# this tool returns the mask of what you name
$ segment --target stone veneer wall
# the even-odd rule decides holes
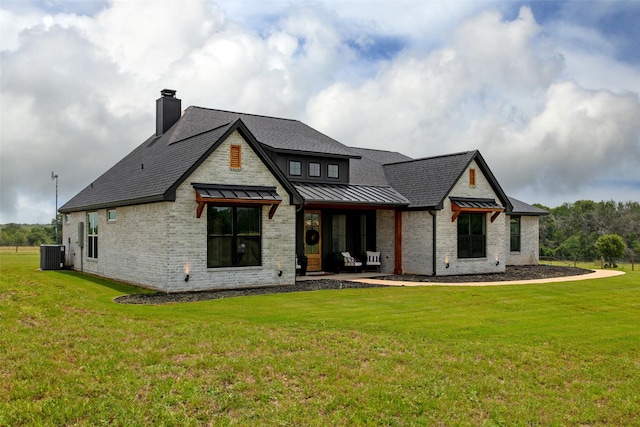
[[[67,247],[69,262],[78,271],[82,267],[85,272],[168,292],[294,284],[295,280],[295,206],[290,206],[288,194],[238,132],[233,132],[198,169],[179,186],[176,193],[176,201],[117,207],[117,221],[107,222],[106,209],[98,210],[98,260],[86,259],[86,240],[83,252],[84,260],[80,263],[80,249],[77,243],[77,224],[81,221],[85,222],[85,240],[86,236],[86,212],[71,213],[71,222],[63,224],[63,241]],[[195,191],[192,186],[193,182],[221,184],[275,186],[283,200],[272,219],[268,219],[269,206],[262,207],[262,266],[210,269],[206,267],[207,251],[207,214],[204,210],[200,219],[196,217]],[[242,146],[242,168],[237,170],[229,168],[229,153],[231,144]],[[183,281],[188,270],[189,282]]]
[[[521,238],[521,247],[519,252],[510,252],[510,226],[509,217],[507,217],[506,226],[505,252],[507,255],[507,265],[534,265],[538,264],[539,258],[539,216],[521,216],[521,228],[520,232]]]
[[[448,196],[444,203],[444,208],[437,213],[437,223],[436,230],[437,234],[436,275],[452,275],[485,273],[504,272],[506,263],[505,246],[505,240],[508,236],[505,223],[506,215],[502,212],[493,223],[490,222],[491,214],[486,214],[486,257],[478,258],[458,259],[457,254],[457,221],[451,221],[453,213]],[[454,186],[449,196],[481,198],[492,198],[499,202],[496,194],[476,163],[472,162],[469,167]],[[469,168],[476,168],[476,184],[473,188],[469,184]],[[450,268],[445,268],[447,260]]]

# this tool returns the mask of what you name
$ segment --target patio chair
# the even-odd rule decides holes
[[[362,267],[362,262],[351,256],[352,255],[348,252],[342,252],[344,266],[347,267],[353,267],[355,272],[358,272],[358,267]]]
[[[366,251],[366,263],[367,269],[368,271],[369,267],[375,267],[379,273],[380,271],[381,262],[380,259],[380,252]]]

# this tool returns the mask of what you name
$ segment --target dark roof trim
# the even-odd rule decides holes
[[[268,147],[271,151],[282,154],[289,154],[305,156],[311,156],[329,158],[354,159],[361,159],[362,157],[358,155],[352,155],[336,154],[308,151],[288,149],[277,148],[265,143],[261,143]]]
[[[165,201],[165,197],[158,195],[138,198],[125,200],[119,200],[95,204],[87,205],[79,207],[67,208],[62,207],[58,209],[60,213],[69,213],[81,211],[94,211],[100,209],[104,209],[121,207],[160,202]]]
[[[191,176],[195,171],[232,133],[237,130],[249,144],[254,151],[289,194],[291,204],[302,204],[302,199],[292,184],[286,178],[265,152],[261,145],[241,119],[238,119],[232,123],[224,134],[177,180],[165,193],[163,199],[167,201],[175,201],[176,193],[177,188],[185,181],[187,177]]]

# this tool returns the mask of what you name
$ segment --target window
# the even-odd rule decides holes
[[[241,168],[241,146],[239,145],[231,145],[230,148],[230,168],[232,168],[236,169]]]
[[[332,244],[332,252],[339,252],[346,251],[346,215],[342,214],[332,215],[332,226],[331,230]]]
[[[309,176],[312,177],[320,177],[320,163],[312,162],[310,162],[308,166],[309,166]]]
[[[65,223],[70,224],[71,222],[71,215],[69,214],[65,214]]]
[[[117,214],[115,209],[110,209],[112,210],[107,210],[107,221],[116,221],[117,217]]]
[[[207,231],[208,235],[207,248],[207,267],[211,268],[222,267],[256,266],[261,265],[261,207],[222,207],[209,205],[207,209]]]
[[[336,179],[339,178],[339,169],[338,165],[334,164],[329,164],[327,167],[327,174],[328,178],[332,178]]]
[[[521,235],[520,237],[521,229],[521,217],[515,216],[516,217],[511,217],[510,222],[510,251],[515,252],[520,252],[521,248]]]
[[[469,184],[471,187],[475,187],[476,185],[476,169],[472,168],[470,169],[469,170]]]
[[[486,256],[486,214],[473,214],[463,213],[458,216],[458,258],[480,258]]]
[[[299,161],[289,161],[289,175],[294,176],[300,176],[301,174],[301,162]]]
[[[87,257],[89,258],[98,259],[98,212],[91,212],[87,214]]]

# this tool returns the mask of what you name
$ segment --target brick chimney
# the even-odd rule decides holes
[[[161,90],[161,97],[156,102],[156,135],[160,136],[173,126],[181,117],[181,100],[175,97],[176,90],[166,89]]]

